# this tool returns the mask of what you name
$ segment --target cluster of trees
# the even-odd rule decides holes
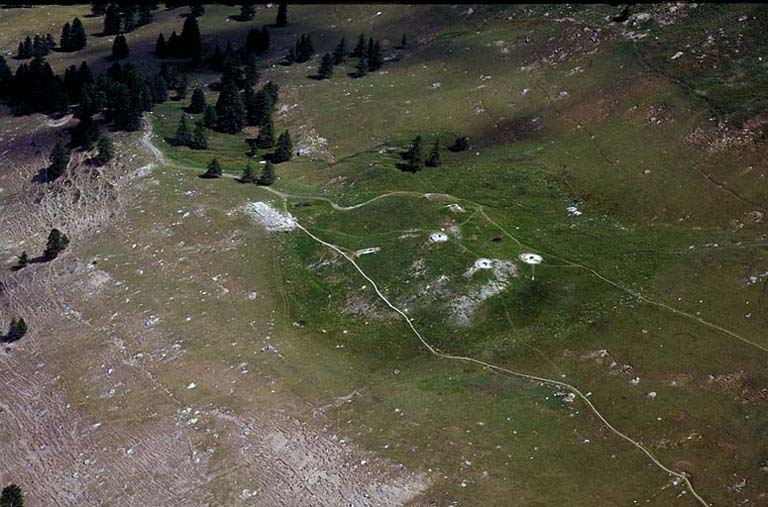
[[[267,160],[263,168],[259,172],[254,168],[250,160],[249,160],[243,170],[243,172],[239,180],[242,183],[255,183],[264,186],[269,186],[273,184],[276,178],[274,164],[269,160]]]
[[[208,145],[205,133],[204,124],[202,121],[196,121],[194,129],[191,128],[186,114],[182,114],[177,130],[173,138],[168,139],[169,144],[177,146],[186,146],[192,149],[201,150],[207,149]]]
[[[403,155],[406,164],[401,168],[405,171],[414,173],[422,169],[425,165],[429,167],[436,167],[441,164],[439,139],[435,141],[425,161],[422,150],[422,138],[419,134],[411,143],[408,149]]]
[[[9,329],[6,335],[2,337],[2,341],[7,342],[14,342],[19,340],[25,336],[28,330],[28,326],[23,318],[18,319],[13,318],[10,324]],[[6,505],[0,497],[0,506]],[[2,495],[5,496],[5,489]],[[15,504],[7,504],[11,506]]]
[[[315,49],[310,36],[308,34],[304,34],[297,39],[293,47],[289,48],[288,53],[285,60],[288,65],[295,63],[302,63],[307,61],[314,55]]]
[[[244,2],[241,6],[240,13],[238,19],[240,21],[249,21],[254,19],[256,13],[255,4],[250,2]]]
[[[113,44],[111,58],[114,60],[118,60],[127,58],[129,54],[129,50],[125,36],[122,34],[120,34],[115,37]]]
[[[251,28],[248,33],[246,39],[245,50],[246,54],[252,54],[254,53],[258,55],[262,54],[268,50],[270,46],[270,35],[265,25],[260,30],[256,28]]]
[[[24,62],[19,65],[13,76],[4,59],[0,55],[0,99],[4,99],[14,110],[16,114],[44,113],[48,114],[65,110],[69,104],[69,99],[65,91],[62,80],[55,75],[49,63],[42,57],[36,57],[30,63]]]
[[[278,11],[276,17],[275,25],[278,27],[283,27],[287,26],[288,22],[287,13],[287,4],[285,0],[281,0],[278,7]]]
[[[46,249],[43,254],[44,259],[49,261],[57,258],[60,253],[66,249],[70,242],[69,238],[57,228],[53,228],[50,232],[47,241]]]
[[[366,44],[364,35],[360,34],[356,45],[351,54],[351,56],[359,58],[356,68],[358,77],[362,77],[368,72],[373,72],[379,70],[383,64],[383,55],[381,45],[379,41],[369,37],[367,45]]]
[[[26,37],[24,41],[19,43],[17,54],[14,58],[21,60],[28,59],[34,57],[43,57],[49,54],[50,50],[56,47],[55,41],[52,35],[49,33],[44,36],[38,35],[40,34],[35,35],[34,40],[29,36]]]
[[[116,35],[122,32],[126,33],[130,32],[136,28],[150,23],[153,18],[153,11],[158,9],[157,3],[131,3],[122,1],[117,3],[92,2],[91,9],[92,13],[97,16],[104,15],[103,35]]]
[[[0,496],[0,507],[23,507],[24,503],[22,491],[20,487],[15,484],[11,484],[11,485],[4,487]]]
[[[85,48],[87,41],[87,36],[83,25],[79,18],[74,18],[71,24],[68,22],[63,26],[59,45],[61,50],[67,52],[77,51]]]
[[[179,58],[192,58],[195,63],[200,62],[202,51],[202,45],[200,37],[200,31],[198,22],[196,16],[187,16],[180,35],[173,31],[168,39],[161,33],[158,37],[155,47],[155,53],[158,58],[176,57]]]

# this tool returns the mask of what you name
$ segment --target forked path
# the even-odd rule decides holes
[[[703,507],[711,506],[695,489],[689,478],[684,474],[673,470],[666,466],[645,446],[619,430],[609,422],[588,398],[577,387],[561,381],[520,372],[474,358],[442,352],[436,348],[424,337],[405,312],[393,304],[381,291],[376,283],[359,265],[352,257],[341,248],[316,236],[297,221],[295,225],[316,242],[333,250],[344,257],[372,287],[380,299],[403,319],[412,333],[427,350],[430,354],[443,359],[474,364],[495,372],[533,381],[545,383],[561,387],[573,393],[584,402],[597,419],[611,432],[643,453],[659,469],[684,483],[691,494]],[[322,197],[293,195],[284,193],[268,187],[258,187],[282,198],[285,212],[288,212],[288,199],[295,198],[321,200],[330,203],[335,209],[345,211],[359,208],[377,200],[396,195],[413,195],[424,196],[422,193],[402,191],[383,194],[358,205],[346,207],[340,206],[329,199]],[[161,164],[164,160],[162,153],[152,143],[152,134],[150,122],[142,141]],[[518,240],[510,235],[484,213],[481,205],[474,203],[485,217],[514,240],[522,245]],[[443,194],[438,194],[446,198],[459,201],[466,200]],[[601,276],[600,278],[619,288],[630,291]],[[573,264],[585,269],[592,270],[579,265]],[[185,167],[172,164],[177,167]]]

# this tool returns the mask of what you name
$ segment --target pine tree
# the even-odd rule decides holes
[[[185,99],[187,94],[188,88],[188,79],[186,75],[187,74],[183,74],[180,79],[179,78],[175,88],[176,94],[177,92],[176,100],[181,100]]]
[[[279,4],[275,24],[279,27],[283,27],[287,26],[288,22],[287,17],[287,4],[285,0],[281,0]]]
[[[439,140],[436,140],[433,146],[429,156],[425,163],[426,166],[431,167],[436,167],[441,164],[439,142]]]
[[[216,110],[219,130],[223,132],[233,134],[241,131],[245,122],[245,108],[240,95],[234,82],[228,80],[224,85],[224,87],[219,95],[216,105]]]
[[[123,3],[122,10],[122,30],[127,33],[131,32],[137,25],[136,17],[137,11],[137,6],[133,4],[127,3]]]
[[[91,1],[91,11],[92,15],[97,16],[101,16],[105,14],[106,10],[106,3],[102,1],[98,0]]]
[[[423,164],[422,147],[422,139],[419,134],[412,142],[405,156],[406,162],[407,160],[406,170],[414,173],[421,169]]]
[[[179,37],[179,46],[183,52],[183,56],[192,57],[194,60],[199,61],[201,54],[202,46],[201,42],[199,25],[196,16],[187,16],[184,23],[182,31]]]
[[[314,52],[314,46],[312,42],[311,37],[307,34],[305,34],[300,36],[296,43],[295,58],[296,63],[302,63],[307,61],[313,56]]]
[[[52,49],[56,47],[56,43],[53,37],[49,32],[45,36],[44,41],[46,45],[49,49]]]
[[[403,34],[399,45],[399,49],[403,49],[407,48],[407,38],[405,34]]]
[[[252,53],[246,57],[246,63],[244,75],[245,75],[245,81],[251,85],[253,85],[260,79],[260,74],[258,68],[258,63],[256,58]]]
[[[258,180],[258,184],[264,186],[269,186],[274,183],[276,178],[275,173],[274,165],[271,161],[267,161]]]
[[[243,183],[254,183],[258,180],[254,169],[252,165],[250,160],[248,160],[239,181]]]
[[[379,41],[373,41],[372,38],[369,45],[368,54],[368,70],[372,72],[379,70],[383,63],[383,56],[381,48]]]
[[[207,105],[204,112],[203,122],[206,127],[210,129],[214,129],[217,123],[217,115],[215,107],[212,105]]]
[[[358,62],[355,67],[356,71],[356,77],[361,78],[359,77],[363,77],[367,74],[368,68],[368,64],[367,60],[365,56],[361,56]]]
[[[98,166],[102,166],[106,164],[111,161],[114,157],[114,146],[112,141],[108,136],[102,135],[98,142],[98,153],[95,159],[95,161]]]
[[[256,140],[256,144],[260,149],[265,149],[273,147],[275,143],[274,134],[274,125],[272,115],[268,114],[264,119],[259,126],[259,131]]]
[[[452,146],[449,149],[454,152],[458,152],[465,151],[469,149],[469,141],[468,137],[464,136],[458,136]]]
[[[182,56],[180,48],[180,40],[174,29],[169,37],[166,44],[166,56],[175,56],[177,57]]]
[[[25,268],[28,264],[29,260],[28,255],[26,251],[22,251],[18,258],[16,266],[16,269],[21,269]]]
[[[208,148],[208,145],[205,132],[204,125],[201,121],[196,122],[194,131],[192,134],[191,143],[190,141],[189,147],[196,150],[204,150]]]
[[[167,52],[166,41],[164,36],[161,32],[156,40],[155,49],[155,55],[159,58],[163,58],[167,56]]]
[[[66,22],[62,28],[62,32],[60,38],[59,46],[62,51],[72,51],[71,30],[71,26],[69,22]]]
[[[274,109],[274,105],[278,102],[279,98],[279,86],[271,81],[268,81],[263,88],[266,93],[271,97],[272,102],[272,106],[270,110],[271,111]]]
[[[80,50],[86,47],[87,43],[87,37],[85,29],[80,19],[76,17],[73,21],[71,27],[70,38],[71,50],[75,51]]]
[[[246,2],[241,5],[240,14],[240,21],[248,21],[252,20],[255,16],[256,10],[253,3]]]
[[[277,147],[271,159],[274,163],[279,163],[289,161],[293,155],[293,147],[289,132],[286,130],[278,136]]]
[[[168,96],[167,91],[167,85],[164,79],[159,75],[153,76],[152,85],[152,95],[154,104],[159,104],[165,102]]]
[[[33,45],[33,57],[38,58],[45,57],[49,52],[49,48],[45,43],[42,37],[38,34],[39,35],[35,35]]]
[[[0,98],[4,98],[9,92],[11,85],[12,85],[13,75],[4,57],[0,54]]]
[[[206,105],[206,101],[204,92],[201,88],[197,87],[193,92],[191,97],[191,101],[187,111],[192,114],[198,114],[204,112]]]
[[[200,4],[190,4],[190,11],[191,17],[195,17],[195,18],[203,16],[205,12],[205,8],[204,5]]]
[[[246,104],[247,113],[246,118],[247,125],[260,125],[271,111],[273,106],[272,96],[263,88],[254,94],[249,94],[249,100]]]
[[[339,65],[345,62],[347,57],[347,51],[346,42],[343,36],[339,43],[334,50],[333,55],[333,65]]]
[[[219,162],[217,158],[213,158],[209,163],[206,172],[200,177],[207,178],[218,178],[222,176],[222,169]]]
[[[82,61],[78,69],[78,77],[79,83],[83,86],[87,84],[94,84],[94,78],[92,73],[86,61]]]
[[[46,171],[47,181],[53,181],[63,174],[65,170],[66,170],[70,160],[70,154],[65,147],[63,142],[60,139],[53,148],[50,158],[50,164]]]
[[[56,228],[53,228],[50,232],[48,238],[46,248],[44,252],[44,258],[48,260],[55,259],[62,251],[66,249],[70,241],[66,235]]]
[[[10,324],[8,333],[5,338],[5,341],[10,342],[14,342],[19,340],[25,336],[28,330],[28,326],[23,318],[17,319],[13,318]],[[6,494],[4,489],[0,499],[0,507],[4,507],[6,505],[16,505],[23,506],[23,500],[20,496],[16,501],[21,501],[21,503],[8,503],[8,500],[4,499]]]
[[[118,60],[123,59],[128,57],[129,53],[129,49],[124,35],[120,34],[114,40],[112,48],[112,54],[111,58],[114,60]]]
[[[81,147],[89,149],[96,143],[100,135],[100,130],[98,124],[93,120],[92,116],[88,115],[81,118],[78,124],[70,130],[71,134],[71,147]]]
[[[192,139],[192,134],[186,114],[182,114],[173,140],[172,144],[184,146],[190,146]]]
[[[351,56],[356,57],[360,57],[364,56],[366,50],[365,39],[364,35],[360,34],[356,45],[354,49],[351,54]]]
[[[107,8],[105,13],[103,33],[106,35],[115,35],[119,33],[121,29],[121,16],[119,8],[116,4],[110,4]]]
[[[331,79],[333,72],[333,61],[331,55],[328,53],[324,53],[326,54],[322,57],[318,72],[319,79]]]

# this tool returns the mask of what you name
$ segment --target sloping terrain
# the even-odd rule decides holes
[[[233,135],[209,130],[207,150],[169,145],[189,99],[158,104],[135,133],[110,133],[118,156],[102,168],[90,163],[94,151],[76,150],[62,178],[40,181],[53,146],[78,120],[68,115],[0,115],[0,330],[22,315],[30,332],[0,352],[0,480],[21,485],[29,505],[511,505],[768,505],[768,377],[766,207],[765,28],[768,10],[760,5],[662,4],[627,7],[439,5],[288,6],[288,26],[270,26],[270,49],[260,57],[259,87],[270,80],[280,86],[273,123],[294,138],[293,159],[276,165],[277,181],[270,186],[235,182],[249,159],[260,170],[245,141],[260,132],[255,126]],[[0,44],[10,66],[18,42],[34,32],[53,32],[77,14],[90,37],[86,50],[48,55],[55,72],[86,59],[95,73],[106,70],[113,37],[98,35],[104,18],[88,15],[89,6],[37,7],[0,10]],[[229,42],[242,47],[248,29],[273,23],[278,5],[258,6],[254,21],[237,21],[238,6],[208,5],[199,22],[205,52]],[[321,54],[332,51],[342,36],[352,48],[360,33],[382,41],[383,68],[355,78],[355,57],[335,67],[331,79],[314,79]],[[152,51],[158,34],[180,29],[189,7],[156,10],[153,21],[127,34],[131,62],[151,73],[161,68]],[[73,242],[57,259],[14,269],[18,253],[41,254],[52,226],[66,232]],[[438,140],[442,163],[409,173],[402,154],[417,135],[422,136],[425,158]],[[206,67],[189,70],[190,89],[201,85],[209,104],[216,103],[220,73]],[[306,63],[280,64],[288,48],[304,33],[314,40],[315,55]],[[198,179],[213,156],[222,163],[224,179]],[[447,150],[458,136],[469,136],[469,150]]]

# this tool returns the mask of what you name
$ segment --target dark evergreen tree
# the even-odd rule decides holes
[[[204,112],[206,105],[206,101],[204,92],[201,88],[197,87],[193,91],[190,104],[187,109],[188,112],[192,114],[198,114]]]
[[[449,149],[454,152],[460,152],[468,150],[470,146],[468,137],[464,136],[458,136],[452,146]]]
[[[167,52],[166,41],[164,36],[161,32],[156,40],[155,49],[155,55],[159,58],[163,58],[167,56]]]
[[[216,105],[217,123],[218,129],[223,132],[233,134],[241,131],[245,122],[245,108],[243,104],[241,96],[234,82],[229,80],[224,83],[223,88],[219,95]]]
[[[199,121],[195,125],[195,129],[194,129],[189,147],[196,150],[204,150],[208,148],[205,130],[203,122]]]
[[[248,21],[252,20],[255,16],[256,10],[254,4],[250,2],[246,2],[241,5],[239,20],[244,21]]]
[[[405,34],[403,34],[398,48],[400,49],[404,49],[407,48],[407,38]]]
[[[270,36],[266,26],[263,26],[261,30],[255,28],[251,28],[248,33],[246,39],[245,51],[249,54],[252,53],[261,54],[268,50],[270,45]]]
[[[368,67],[369,71],[373,72],[379,70],[383,64],[383,56],[381,48],[379,41],[375,41],[369,49],[368,58]]]
[[[114,60],[118,60],[123,59],[128,57],[129,53],[129,49],[124,35],[121,34],[115,37],[112,48],[112,53],[111,58]]]
[[[84,86],[88,84],[93,84],[95,81],[92,73],[86,61],[82,61],[80,66],[78,69],[78,79],[81,85]]]
[[[440,153],[439,140],[435,140],[431,151],[429,156],[425,162],[425,165],[429,167],[436,167],[441,164]]]
[[[195,17],[195,18],[203,16],[205,12],[205,8],[204,5],[200,4],[190,4],[190,11],[191,17]]]
[[[293,147],[291,138],[289,133],[286,129],[278,138],[277,142],[277,146],[275,151],[271,158],[274,163],[279,163],[289,161],[293,155]]]
[[[99,140],[97,145],[98,149],[98,153],[95,159],[95,163],[99,166],[103,166],[109,162],[114,158],[114,146],[112,141],[108,136],[103,135]]]
[[[95,0],[91,2],[91,11],[92,15],[97,16],[101,16],[106,13],[107,3],[103,1]]]
[[[81,118],[77,125],[70,130],[71,136],[71,147],[81,147],[89,149],[96,143],[100,135],[100,131],[98,123],[89,115]]]
[[[55,259],[60,253],[66,249],[70,241],[66,235],[56,228],[53,228],[50,232],[48,238],[46,248],[44,252],[44,258],[47,260]]]
[[[220,164],[217,158],[213,158],[209,163],[206,172],[200,177],[207,178],[218,178],[222,176],[222,169]]]
[[[339,65],[345,62],[347,57],[347,51],[346,42],[343,36],[339,43],[335,48],[333,52],[333,65]]]
[[[351,56],[356,57],[361,57],[365,55],[366,47],[365,42],[365,38],[363,34],[360,34],[356,45],[351,54]]]
[[[296,41],[295,48],[295,61],[298,63],[302,63],[307,61],[313,56],[314,52],[314,46],[312,42],[311,38],[308,34],[304,34]]]
[[[152,5],[142,4],[139,7],[139,16],[137,26],[143,26],[148,24],[152,22],[153,17],[152,10]]]
[[[5,98],[9,93],[11,85],[12,85],[13,75],[4,57],[0,54],[0,98]]]
[[[218,121],[215,107],[212,105],[207,105],[205,109],[203,119],[203,124],[208,128],[213,130],[216,126]]]
[[[269,110],[272,111],[279,98],[279,86],[271,81],[268,81],[263,87],[264,91],[271,97],[272,101],[272,108]]]
[[[9,342],[14,342],[19,340],[25,336],[29,328],[23,318],[17,319],[13,318],[10,324],[8,332],[4,338],[4,341]],[[12,498],[8,498],[6,494],[6,487],[0,496],[0,507],[4,507],[7,505],[14,505],[23,506],[23,499],[21,496],[21,489],[18,490],[18,496],[13,496]]]
[[[86,47],[87,43],[87,37],[85,29],[80,19],[75,17],[71,25],[70,40],[70,49],[68,50],[75,51],[80,50]]]
[[[69,22],[68,22],[63,25],[61,34],[60,39],[59,46],[62,51],[72,51],[72,43],[71,26]]]
[[[188,88],[188,79],[186,75],[187,74],[183,74],[177,81],[176,85],[175,90],[177,94],[176,99],[181,100],[185,99],[187,94]]]
[[[423,164],[422,145],[422,139],[419,134],[412,142],[405,155],[406,163],[406,170],[414,173],[422,169]]]
[[[264,87],[254,94],[250,95],[253,99],[247,102],[246,101],[247,115],[246,121],[248,125],[257,126],[261,124],[265,119],[267,115],[271,114],[273,107],[273,102],[271,96]]]
[[[287,15],[287,4],[285,0],[281,0],[278,7],[278,12],[277,12],[275,24],[279,27],[283,27],[287,26],[288,22]]]
[[[186,114],[182,114],[175,135],[172,140],[171,144],[182,146],[189,146],[192,142],[192,131]]]
[[[167,85],[164,79],[159,75],[154,76],[152,80],[152,96],[154,104],[159,104],[165,102],[168,97],[167,89]]]
[[[105,12],[103,33],[106,35],[115,35],[120,33],[122,21],[119,7],[115,4],[110,4],[107,8]]]
[[[264,186],[271,186],[275,182],[276,178],[274,166],[272,162],[268,160],[264,166],[261,174],[258,179],[258,184]]]
[[[27,59],[32,57],[34,48],[33,43],[31,37],[27,36],[24,41],[19,43],[16,59]]]
[[[45,42],[43,38],[39,35],[35,35],[33,43],[33,56],[37,58],[45,57],[49,53],[49,49]]]
[[[166,56],[181,56],[180,39],[174,30],[169,37],[167,41],[166,48]]]
[[[190,57],[197,61],[200,60],[202,48],[199,25],[196,16],[187,16],[184,23],[182,31],[179,37],[179,48],[182,50],[180,56]]]
[[[59,140],[55,145],[50,156],[50,164],[46,171],[46,176],[48,181],[53,181],[62,175],[66,170],[70,160],[70,154],[61,140]]]
[[[320,79],[331,79],[333,72],[333,61],[331,55],[327,52],[322,58],[319,66],[318,75]]]
[[[135,29],[137,25],[137,12],[138,8],[135,4],[127,3],[123,3],[121,11],[122,17],[122,31],[128,33]]]
[[[257,83],[260,77],[257,59],[252,53],[246,57],[246,64],[244,74],[245,82],[250,84],[251,86]]]
[[[258,178],[250,160],[248,160],[241,176],[239,181],[242,183],[255,183]]]
[[[296,50],[295,46],[291,46],[288,50],[286,55],[284,59],[286,65],[290,66],[291,65],[296,62],[297,55],[296,54]]]
[[[28,264],[29,263],[29,259],[28,255],[26,251],[22,251],[18,258],[16,266],[16,269],[21,269],[25,268]]]
[[[268,114],[260,124],[258,134],[256,138],[256,144],[260,149],[265,149],[273,147],[275,143],[274,134],[274,125],[272,115]]]
[[[355,76],[359,78],[363,77],[367,74],[368,68],[368,64],[367,60],[365,56],[361,56],[358,62],[355,67],[356,71]]]

